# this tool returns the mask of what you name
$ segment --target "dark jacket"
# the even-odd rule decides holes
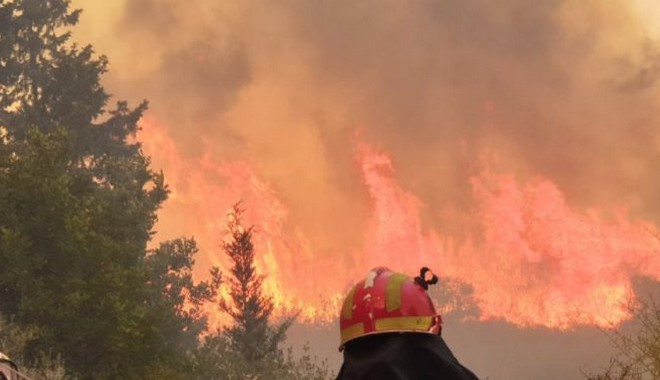
[[[478,379],[471,371],[458,362],[441,336],[421,333],[384,333],[359,338],[347,343],[344,350],[344,359],[337,380],[473,380]]]

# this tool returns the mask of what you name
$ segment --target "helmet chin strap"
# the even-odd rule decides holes
[[[438,277],[427,267],[422,267],[420,270],[420,275],[414,278],[414,281],[424,289],[427,290],[429,285],[433,285],[438,283]]]

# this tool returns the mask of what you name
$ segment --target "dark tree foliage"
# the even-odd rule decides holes
[[[10,316],[16,324],[37,327],[40,335],[26,347],[27,361],[44,351],[60,354],[71,374],[81,378],[147,378],[149,373],[163,373],[173,377],[206,325],[200,310],[201,303],[213,297],[213,284],[194,284],[190,273],[196,248],[193,241],[181,240],[165,243],[152,253],[147,251],[158,209],[167,196],[163,175],[149,169],[149,160],[132,139],[137,129],[137,122],[146,108],[146,102],[132,109],[124,101],[106,109],[109,97],[99,80],[108,67],[105,57],[96,57],[91,46],[80,47],[71,43],[68,28],[76,23],[80,12],[70,10],[69,0],[0,0],[0,314]]]
[[[278,347],[285,339],[287,330],[293,322],[293,317],[285,319],[280,325],[273,327],[269,323],[273,308],[272,298],[263,294],[262,290],[263,276],[257,274],[254,264],[254,247],[252,243],[253,227],[246,228],[242,226],[242,210],[240,204],[236,204],[230,214],[228,225],[229,241],[223,243],[223,248],[233,264],[228,277],[229,291],[231,302],[220,301],[221,310],[231,316],[235,324],[224,331],[235,351],[241,354],[247,362],[259,362],[278,352]]]
[[[0,2],[0,124],[7,132],[12,141],[24,141],[30,129],[35,128],[47,133],[63,128],[68,131],[74,160],[96,169],[93,173],[101,179],[113,182],[104,169],[105,160],[136,157],[139,145],[126,143],[127,138],[136,132],[136,123],[146,108],[146,102],[131,110],[125,102],[119,102],[111,111],[105,108],[109,97],[100,83],[100,76],[107,71],[107,59],[103,56],[95,58],[92,46],[79,47],[69,43],[70,33],[65,29],[77,23],[80,11],[70,11],[70,0],[15,0]],[[104,121],[94,123],[100,116],[104,116]]]
[[[221,280],[220,275],[217,269],[213,269],[211,282],[202,282],[197,284],[193,281],[192,270],[194,263],[194,256],[198,250],[195,241],[191,239],[178,239],[164,242],[145,259],[148,276],[146,289],[151,293],[148,298],[150,302],[151,324],[149,328],[155,339],[160,340],[156,346],[164,350],[174,349],[187,352],[195,351],[199,344],[199,336],[207,329],[206,318],[203,308],[204,304],[215,299]],[[171,345],[172,337],[178,337],[176,346]]]

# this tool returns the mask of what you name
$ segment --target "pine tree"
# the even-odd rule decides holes
[[[302,357],[295,358],[291,348],[284,350],[282,346],[286,338],[286,332],[296,318],[292,315],[276,325],[271,324],[274,306],[272,298],[264,294],[262,287],[264,276],[257,273],[254,263],[255,251],[252,241],[254,227],[245,228],[241,222],[244,210],[238,202],[228,215],[227,240],[221,245],[233,264],[229,276],[224,276],[223,280],[229,285],[229,300],[220,299],[220,309],[231,317],[234,323],[215,334],[207,335],[200,349],[195,353],[195,375],[201,379],[239,379],[262,380],[269,379],[292,380],[324,380],[330,378],[327,361],[317,362],[317,358],[309,354],[309,347],[304,345]]]
[[[228,228],[229,240],[223,243],[223,249],[233,263],[228,281],[230,287],[229,292],[232,302],[221,301],[220,306],[223,311],[232,317],[235,324],[225,330],[225,335],[229,338],[232,348],[244,358],[248,363],[257,363],[267,360],[274,360],[280,352],[279,347],[286,337],[286,332],[294,320],[294,316],[287,318],[277,326],[272,326],[268,323],[273,311],[272,298],[263,294],[262,288],[264,276],[257,274],[254,262],[254,246],[252,242],[253,227],[245,228],[242,224],[243,210],[240,203],[235,205],[229,215]]]

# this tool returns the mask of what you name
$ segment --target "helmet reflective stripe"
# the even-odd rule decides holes
[[[402,287],[406,279],[410,278],[404,274],[394,273],[387,280],[385,299],[387,310],[389,312],[397,310],[401,307],[401,293]],[[373,287],[373,283],[375,279],[380,273],[372,271],[364,282],[359,283],[353,287],[345,298],[342,308],[342,318],[351,320],[352,314],[355,304],[354,298],[356,289],[360,287],[365,289]],[[369,299],[367,297],[362,300]]]
[[[348,320],[352,319],[352,312],[354,304],[354,300],[353,300],[356,288],[360,285],[358,284],[353,287],[347,296],[343,304],[341,316],[344,319]]]
[[[409,331],[413,330],[418,331],[428,331],[431,327],[433,323],[433,317],[429,316],[420,317],[416,316],[410,317],[397,317],[380,319],[376,321],[376,331]]]
[[[406,275],[398,273],[393,273],[388,279],[386,287],[386,307],[388,312],[400,309],[401,307],[401,298],[402,288],[405,281],[408,277]]]
[[[341,330],[340,334],[341,342],[346,342],[355,338],[365,335],[364,323],[358,323],[351,326],[345,328]]]

